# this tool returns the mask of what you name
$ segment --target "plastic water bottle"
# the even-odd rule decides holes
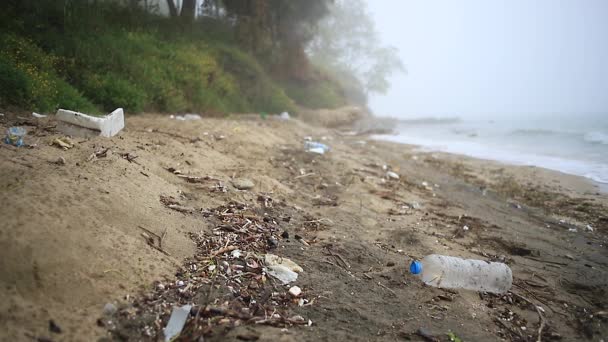
[[[312,153],[323,154],[329,151],[330,149],[328,146],[322,143],[311,141],[305,141],[305,150]]]
[[[425,284],[441,288],[464,289],[496,293],[505,293],[511,288],[512,282],[512,271],[508,266],[502,263],[490,262],[480,260],[464,259],[449,256],[445,256],[433,254],[425,257],[419,261],[413,261],[410,266],[410,273],[418,275]]]

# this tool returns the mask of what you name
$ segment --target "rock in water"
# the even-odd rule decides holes
[[[253,188],[254,186],[254,182],[249,179],[242,178],[238,178],[233,180],[232,183],[235,188],[239,190],[249,190]]]

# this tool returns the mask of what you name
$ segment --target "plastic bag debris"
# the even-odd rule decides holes
[[[302,268],[294,262],[289,259],[281,257],[271,254],[266,254],[264,260],[268,270],[268,274],[280,280],[283,284],[287,284],[291,282],[296,281],[299,273],[303,272]]]
[[[181,307],[174,307],[172,313],[165,329],[163,330],[165,338],[164,341],[167,342],[171,341],[174,337],[179,336],[186,322],[192,308],[192,305],[185,305]]]
[[[180,121],[185,121],[200,120],[203,118],[198,114],[186,114],[184,115],[171,115],[170,118],[173,119]]]
[[[21,127],[11,127],[7,129],[6,136],[4,140],[6,144],[8,144],[13,145],[18,147],[23,146],[23,138],[26,134],[27,132],[25,128]]]

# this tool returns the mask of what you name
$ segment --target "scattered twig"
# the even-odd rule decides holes
[[[184,213],[191,213],[195,211],[195,209],[190,207],[186,207],[181,205],[175,204],[170,204],[166,206],[173,210],[178,211]]]
[[[542,340],[542,331],[545,325],[545,320],[540,307],[539,306],[535,306],[537,312],[539,317],[539,325],[537,342],[541,342]]]
[[[520,332],[507,326],[504,322],[497,318],[495,318],[494,321],[498,323],[504,328],[512,334],[516,335],[521,339],[523,339],[523,337]]]
[[[537,261],[542,263],[546,263],[551,264],[562,266],[566,266],[569,264],[565,263],[557,262],[545,260],[543,260],[536,258],[528,256],[524,256],[524,258],[525,258]]]
[[[333,252],[330,248],[326,248],[328,252],[330,255],[335,257],[339,259],[344,265],[344,267],[348,268],[352,268],[351,267],[344,259],[341,255],[335,252]]]
[[[238,247],[236,246],[226,246],[228,247],[221,248],[218,250],[210,254],[210,257],[214,257],[218,255],[238,249]]]
[[[159,235],[144,227],[140,226],[137,227],[143,230],[147,233],[152,235],[157,238],[156,239],[158,246],[154,243],[154,239],[148,238],[143,232],[142,235],[146,240],[149,246],[150,246],[156,249],[164,254],[168,256],[170,256],[170,254],[164,250],[162,248],[162,241],[164,237],[166,234],[166,228],[162,236]]]
[[[553,312],[559,312],[555,310],[544,301],[538,298],[535,294],[524,287],[520,285],[514,283],[513,285],[525,291],[529,294],[535,299],[539,301],[540,303],[544,305],[548,308]],[[531,302],[531,301],[524,297],[520,295],[513,292],[511,292],[511,293],[526,301],[532,305],[536,305]]]
[[[161,248],[153,244],[149,243],[148,244],[149,246],[168,256],[172,256],[170,254]]]
[[[376,283],[381,287],[389,291],[396,297],[397,295],[394,291],[385,285],[380,282]]]
[[[89,162],[94,160],[94,159],[106,157],[108,153],[111,150],[108,148],[103,148],[101,149],[96,151],[90,155],[87,159]]]
[[[167,228],[165,228],[165,229],[161,235],[159,241],[159,245],[162,249],[162,243],[167,234]]]
[[[146,228],[138,225],[138,229],[139,228],[150,234],[151,234],[155,236],[159,239],[161,239],[161,237],[157,234]]]
[[[315,175],[315,173],[306,173],[308,174],[301,175],[294,178],[295,179],[299,179],[309,177]]]
[[[211,177],[209,176],[193,176],[180,174],[176,174],[179,178],[183,178],[184,179],[190,183],[201,183],[204,181],[221,181],[220,179]]]

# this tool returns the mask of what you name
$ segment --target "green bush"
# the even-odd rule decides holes
[[[39,48],[31,41],[25,38],[9,34],[0,37],[0,43],[4,47],[0,52],[0,92],[0,103],[25,107],[33,110],[46,112],[55,110],[65,104],[69,105],[76,104],[90,110],[96,108],[81,95],[81,94],[69,85],[58,76],[55,69],[57,58],[45,52]]]
[[[83,85],[83,90],[89,99],[98,104],[106,111],[111,111],[118,107],[127,108],[133,112],[138,112],[142,110],[147,101],[146,94],[124,78],[115,74],[109,73],[104,74],[89,74]]]
[[[19,9],[11,4],[4,13],[0,13],[0,45],[0,105],[15,105],[37,111],[51,111],[59,107],[91,113],[106,112],[121,106],[130,113],[145,111],[176,112],[270,112],[295,111],[294,98],[299,104],[311,107],[336,107],[344,103],[334,83],[324,82],[304,85],[290,84],[283,87],[273,80],[257,60],[238,46],[230,25],[212,20],[205,20],[192,26],[145,13],[141,9],[120,7],[107,2],[70,2],[68,7],[51,0],[30,1],[20,4],[25,7]]]
[[[86,98],[80,92],[63,80],[58,80],[56,83],[58,93],[56,97],[54,109],[62,108],[95,115],[102,114],[100,110]]]
[[[342,88],[334,82],[329,80],[318,80],[313,82],[308,82],[304,81],[298,82],[283,82],[283,86],[290,97],[299,105],[309,108],[316,109],[327,108],[331,109],[340,107],[347,104],[346,100],[343,94]]]
[[[27,75],[22,71],[14,67],[13,64],[3,58],[0,58],[0,105],[6,105],[25,106],[29,105],[28,100],[28,95],[30,92],[30,84]]]

